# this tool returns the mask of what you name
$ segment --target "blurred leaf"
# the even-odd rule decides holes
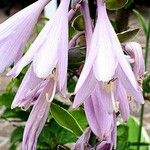
[[[137,18],[140,24],[141,25],[146,36],[148,35],[148,28],[146,24],[146,20],[144,18],[138,11],[134,9],[133,12]]]
[[[13,131],[11,135],[10,142],[14,144],[18,143],[22,141],[23,131],[24,131],[24,127],[20,126],[18,127]]]
[[[11,106],[11,104],[14,98],[15,94],[10,92],[6,92],[8,93],[5,93],[1,95],[0,96],[0,106],[4,106],[8,108],[12,107]]]
[[[69,88],[67,88],[70,93],[73,92],[74,92],[75,87],[76,83],[74,79],[71,78],[68,82],[67,85],[68,83],[67,87]]]
[[[76,110],[71,110],[69,111],[71,114],[77,121],[82,128],[84,130],[88,125],[88,124],[85,114],[84,110],[81,108]]]
[[[117,135],[119,140],[122,139],[120,140],[127,141],[128,139],[128,132],[129,130],[127,125],[122,124],[118,126],[117,129]]]
[[[135,144],[138,140],[139,126],[139,121],[134,117],[130,117],[127,123],[128,129],[129,127],[129,133],[128,140],[131,144],[132,142],[134,143],[135,141]],[[141,142],[148,143],[150,142],[148,135],[146,132],[146,131],[143,127],[142,130]],[[140,150],[150,150],[150,146],[140,146]],[[137,150],[137,145],[133,145],[135,146],[130,146],[131,149],[136,150]]]
[[[129,0],[106,0],[106,5],[107,9],[112,10],[116,10],[120,9],[126,5],[128,1]]]
[[[29,111],[23,111],[19,109],[21,108],[13,109],[13,110],[9,108],[5,109],[6,110],[2,113],[1,117],[4,118],[18,118],[22,120],[22,121],[26,121],[27,120],[29,115]]]
[[[117,129],[117,146],[116,150],[129,150],[128,147],[129,149],[128,135],[128,126],[124,124],[122,124],[118,126]]]
[[[143,84],[143,91],[147,93],[150,93],[150,75],[149,75],[144,79]]]
[[[79,31],[83,31],[84,29],[84,20],[82,15],[78,15],[73,21],[72,24],[72,28],[73,26],[75,30]]]
[[[11,144],[9,148],[9,150],[16,150],[17,148],[15,144]]]
[[[44,145],[46,149],[46,147],[49,149],[56,149],[56,147],[60,144],[64,145],[62,144],[72,143],[76,141],[76,139],[75,135],[71,133],[57,124],[54,120],[55,119],[52,119],[49,124],[45,126],[41,133],[39,137],[38,143],[38,147],[43,147]]]
[[[135,37],[139,30],[139,28],[135,28],[137,29],[131,29],[117,34],[118,37],[120,42],[126,42],[130,40]]]
[[[77,136],[80,136],[82,133],[83,132],[82,129],[78,123],[75,119],[68,111],[61,107],[53,103],[51,105],[51,113],[54,118],[59,125],[63,127],[69,131],[73,133]]]

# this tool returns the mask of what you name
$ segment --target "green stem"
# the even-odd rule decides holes
[[[146,39],[146,44],[145,59],[145,69],[147,69],[148,55],[149,50],[149,46],[150,32],[150,17],[149,20],[148,31]],[[138,137],[138,143],[142,142],[141,141],[142,128],[143,124],[144,110],[144,105],[143,103],[141,107],[140,120],[139,134]],[[140,150],[140,145],[138,145],[137,150]]]

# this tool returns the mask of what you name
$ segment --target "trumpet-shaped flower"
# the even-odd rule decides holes
[[[119,79],[119,80],[125,89],[134,97],[137,102],[143,103],[143,97],[140,90],[134,74],[130,65],[126,59],[123,52],[121,45],[113,28],[111,24],[107,15],[105,3],[101,0],[97,0],[98,10],[98,17],[94,31],[91,41],[84,67],[82,71],[75,89],[76,96],[74,102],[74,107],[78,106],[92,93],[90,93],[95,87],[96,81],[98,82],[102,81],[103,82],[107,82],[111,81],[114,77]],[[81,93],[84,89],[83,87],[87,86],[88,84],[89,86],[85,88],[88,89],[87,92]]]
[[[0,73],[2,73],[5,69],[7,67],[13,63],[13,62],[17,62],[21,57],[23,53],[23,48],[24,48],[26,43],[30,36],[34,27],[37,22],[38,18],[44,7],[50,0],[38,0],[38,1],[27,7],[14,15],[4,22],[5,23],[0,24]]]
[[[34,71],[39,78],[47,78],[51,73],[52,75],[52,71],[56,68],[58,69],[59,87],[61,89],[62,89],[65,83],[67,75],[67,71],[68,53],[68,9],[70,1],[71,0],[64,0],[60,3],[59,7],[54,15],[46,25],[37,38],[31,46],[30,48],[20,61],[19,61],[9,74],[16,76],[19,74],[23,67],[30,63],[32,61],[33,61],[33,65]]]
[[[47,80],[47,82],[45,86],[40,94],[40,95],[36,101],[34,105],[30,115],[26,124],[23,136],[22,150],[34,150],[36,149],[36,145],[38,137],[42,129],[43,128],[47,118],[49,111],[50,103],[53,98],[54,98],[54,94],[56,90],[55,85],[56,85],[56,81],[52,78],[52,79]]]

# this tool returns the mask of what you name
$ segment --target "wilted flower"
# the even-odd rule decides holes
[[[12,104],[12,108],[13,108],[18,106],[23,108],[26,109],[30,106],[35,99],[35,98],[39,96],[39,91],[43,88],[42,85],[43,84],[45,83],[43,79],[38,78],[33,71],[33,66],[31,66],[26,73],[26,74],[23,79],[21,84],[17,92],[13,102]]]
[[[54,97],[55,92],[56,90],[55,85],[56,81],[52,78],[52,79],[47,80],[47,82],[45,86],[41,92],[39,96],[34,105],[27,122],[26,123],[26,124],[23,137],[22,150],[34,150],[36,149],[36,145],[38,137],[42,129],[43,128],[47,118],[49,112],[49,108],[51,103],[50,103]]]
[[[21,57],[23,53],[23,50],[27,41],[29,38],[35,25],[37,22],[38,18],[44,7],[50,0],[38,0],[38,1],[27,7],[14,15],[4,22],[5,23],[0,24],[0,73],[2,73],[5,69],[7,67],[13,63],[14,62],[16,63]]]
[[[133,66],[133,71],[137,79],[137,80],[143,76],[145,72],[144,58],[143,57],[141,45],[135,42],[126,42],[128,43],[123,43],[122,45],[123,49],[127,55],[129,55],[132,60],[133,58],[132,68]]]
[[[71,0],[64,0],[60,3],[59,7],[54,15],[50,20],[45,26],[39,35],[25,55],[23,57],[12,70],[9,74],[16,76],[19,74],[23,67],[30,63],[32,60],[33,62],[33,66],[35,74],[40,78],[47,78],[52,72],[55,68],[58,70],[59,86],[60,89],[62,89],[65,83],[67,76],[67,72],[68,52],[68,9],[70,1]]]

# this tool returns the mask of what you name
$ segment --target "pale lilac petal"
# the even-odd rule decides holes
[[[117,75],[119,79],[127,92],[128,93],[135,98],[135,100],[139,103],[144,103],[144,100],[141,90],[139,89],[136,90],[133,86],[133,84],[129,81],[130,77],[131,76],[127,76],[120,66],[119,64],[116,71],[116,77]]]
[[[76,149],[81,150],[86,150],[84,149],[89,150],[91,149],[91,148],[89,144],[88,143],[90,138],[91,132],[90,128],[87,128],[81,136],[73,146],[71,149],[72,150],[78,150]]]
[[[109,38],[111,41],[111,43],[113,47],[113,52],[114,52],[122,70],[126,76],[127,78],[128,76],[128,82],[130,82],[135,89],[136,90],[138,89],[138,85],[134,75],[132,71],[131,67],[125,57],[120,43],[118,38],[114,30],[114,29],[111,24],[107,15],[106,19],[107,23],[107,27],[109,34]],[[121,77],[121,74],[120,75]]]
[[[38,99],[33,108],[30,115],[25,127],[25,129],[23,137],[22,150],[34,150],[36,149],[36,145],[38,137],[42,129],[43,128],[47,118],[49,112],[50,102],[47,101],[47,97],[48,98],[51,98],[53,91],[53,87],[55,82],[52,78],[45,87]],[[48,93],[48,97],[47,96]]]
[[[88,76],[80,89],[76,94],[74,100],[73,106],[74,108],[80,106],[91,94],[95,88],[97,81],[94,76],[92,71],[91,70]]]
[[[126,42],[128,43],[123,43],[123,47],[124,49],[131,58],[134,59],[134,63],[132,64],[133,68],[133,71],[136,77],[139,77],[143,75],[145,71],[144,59],[143,57],[141,45],[135,42]]]
[[[117,101],[119,101],[119,110],[122,117],[124,121],[127,121],[129,117],[130,114],[129,103],[127,96],[127,94],[123,86],[120,82],[119,80],[116,84],[117,84],[116,87],[116,93],[115,93]]]
[[[95,33],[96,31],[95,39],[93,34],[94,41],[92,38],[91,49],[90,49],[92,52],[95,47],[97,50],[97,54],[93,68],[94,69],[94,73],[97,79],[97,80],[101,81],[106,82],[112,79],[112,78],[115,73],[115,72],[117,65],[118,62],[116,58],[115,54],[113,50],[114,49],[113,44],[110,38],[110,33],[108,29],[107,22],[105,21],[107,16],[106,15],[106,11],[104,7],[100,7],[98,10],[98,15],[97,24],[95,28]]]
[[[67,59],[68,47],[68,9],[70,1],[68,0],[63,0],[60,5],[56,13],[55,18],[55,22],[51,22],[51,19],[50,21],[52,24],[48,30],[47,32],[49,32],[44,36],[48,37],[45,42],[43,46],[39,49],[39,51],[35,56],[33,61],[34,65],[34,70],[38,77],[42,77],[44,78],[48,76],[56,66],[56,62],[58,61],[58,75],[60,79],[61,88],[62,88],[66,78],[67,68],[67,63],[68,57]]]
[[[22,104],[25,100],[27,96],[27,93],[31,90],[32,90],[38,86],[38,85],[44,80],[37,77],[36,76],[33,71],[33,66],[31,66],[28,70],[20,86],[14,99],[11,107],[13,108],[18,106],[21,105],[22,105]]]
[[[99,125],[96,119],[95,118],[94,106],[93,105],[91,96],[89,97],[88,97],[86,101],[84,103],[84,107],[86,115],[86,117],[89,123],[91,129],[94,133],[95,134],[98,136],[99,136],[99,132],[100,130]]]
[[[46,0],[42,1],[40,0],[36,2],[17,13],[4,22],[5,23],[0,24],[0,67],[0,72],[3,72],[6,67],[10,65],[18,59],[18,53],[20,54],[24,47],[31,34],[34,27],[40,14],[44,7],[49,1],[50,0]]]
[[[89,125],[91,129],[94,133],[97,136],[102,140],[103,138],[107,138],[107,135],[108,137],[110,133],[113,120],[113,113],[111,114],[108,113],[106,109],[105,101],[103,101],[103,97],[97,97],[98,93],[94,91],[90,97],[84,102],[84,106],[87,119],[89,123]]]

